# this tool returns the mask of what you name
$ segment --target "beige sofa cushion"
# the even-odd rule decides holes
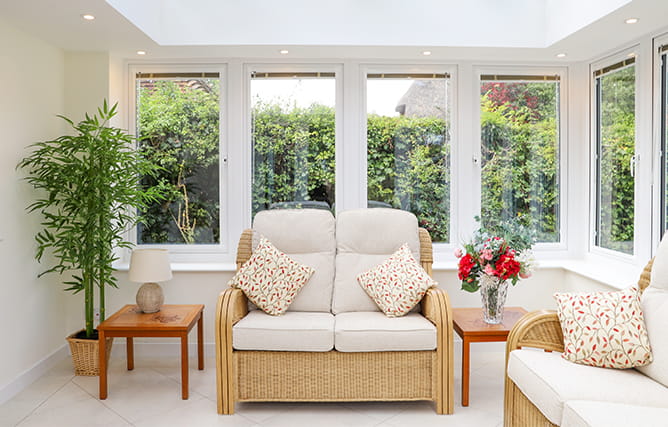
[[[322,352],[332,350],[334,343],[334,316],[329,313],[287,312],[280,316],[271,316],[259,310],[252,310],[233,327],[233,348],[237,350],[295,351]]]
[[[597,401],[569,401],[565,403],[561,427],[662,427],[668,425],[668,408],[662,408]]]
[[[311,267],[315,270],[312,277],[300,291],[289,306],[288,311],[322,312],[330,312],[334,274],[334,260],[336,251],[335,220],[330,211],[315,209],[287,209],[285,210],[268,210],[257,213],[254,219],[253,228],[257,235],[264,236],[280,250],[288,255],[297,262]]]
[[[364,311],[379,311],[378,307],[360,286],[356,279],[357,275],[378,265],[400,248],[403,244],[407,243],[415,259],[419,262],[419,239],[417,218],[410,212],[393,209],[376,208],[345,211],[338,213],[336,221],[336,239],[337,249],[332,312],[336,314],[345,312]]]
[[[335,349],[344,352],[410,351],[431,350],[436,349],[437,341],[436,327],[419,313],[410,313],[402,317],[389,318],[380,312],[351,312],[336,314],[335,319]]]
[[[657,250],[652,267],[650,285],[641,296],[641,304],[643,311],[648,335],[653,354],[653,362],[647,365],[636,369],[667,387],[668,387],[668,334],[665,329],[668,324],[668,238],[666,234],[662,240]]]
[[[554,424],[561,425],[564,403],[571,400],[591,400],[638,405],[665,407],[668,401],[668,389],[660,384],[645,376],[634,369],[622,370],[599,368],[572,363],[563,359],[560,354],[528,349],[511,351],[508,364],[508,376],[539,410]]]

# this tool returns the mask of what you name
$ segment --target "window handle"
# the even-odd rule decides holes
[[[635,178],[636,170],[636,166],[639,159],[639,155],[633,155],[630,159],[629,163],[630,173],[631,177]]]

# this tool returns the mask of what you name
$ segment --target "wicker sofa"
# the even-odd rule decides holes
[[[564,350],[562,329],[555,311],[535,311],[524,316],[509,333],[506,350],[506,371],[504,405],[504,423],[505,427],[562,426],[566,427],[601,426],[647,427],[668,425],[668,387],[635,369],[608,369],[580,365],[563,360],[560,355]],[[665,352],[667,335],[662,332],[652,335],[650,330],[650,339],[655,358],[654,364],[662,363],[664,372],[668,364],[665,360],[657,361],[657,358],[668,356]],[[639,279],[639,287],[644,293],[650,284],[652,264],[658,262],[653,260],[648,263]],[[664,302],[667,289],[656,292]],[[668,258],[664,261],[668,266]]]
[[[235,402],[264,401],[373,401],[434,400],[436,413],[453,413],[453,331],[451,311],[447,293],[437,287],[429,289],[419,305],[419,310],[400,318],[387,318],[355,281],[355,276],[379,263],[404,243],[408,242],[414,256],[431,276],[432,248],[429,234],[418,226],[414,214],[392,209],[364,209],[340,212],[335,220],[330,211],[307,209],[262,211],[255,216],[252,229],[242,232],[236,260],[239,267],[251,257],[254,239],[261,234],[295,260],[314,267],[316,271],[283,316],[271,316],[250,306],[243,292],[229,287],[220,294],[216,314],[216,349],[218,414],[234,414]]]

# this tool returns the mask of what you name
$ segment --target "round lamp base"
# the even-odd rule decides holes
[[[162,289],[157,283],[144,283],[139,289],[136,296],[136,302],[139,308],[145,313],[154,313],[159,311],[164,302],[164,297]]]

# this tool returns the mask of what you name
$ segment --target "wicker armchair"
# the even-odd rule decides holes
[[[341,352],[334,350],[324,352],[235,350],[232,345],[233,326],[248,313],[247,299],[239,289],[227,289],[220,293],[216,313],[217,411],[221,414],[234,414],[235,402],[267,401],[358,401],[431,400],[435,402],[436,412],[440,414],[452,413],[454,408],[453,378],[453,330],[451,309],[447,293],[439,288],[429,290],[421,302],[422,314],[437,327],[437,348],[432,351]],[[427,231],[419,229],[421,264],[431,276],[433,259],[431,240]],[[251,257],[252,230],[245,230],[240,237],[236,262],[240,266]]]
[[[562,329],[556,311],[550,311],[542,310],[529,313],[522,317],[510,332],[506,348],[506,369],[511,351],[524,347],[537,348],[546,351],[564,352]],[[510,427],[555,426],[541,412],[522,392],[506,374],[505,383],[504,408],[504,427]],[[651,268],[653,261],[652,259],[643,270],[638,282],[641,292],[649,285]]]

